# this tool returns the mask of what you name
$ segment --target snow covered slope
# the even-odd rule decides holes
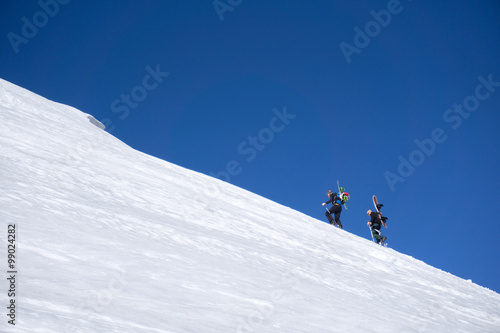
[[[234,186],[135,151],[103,130],[95,119],[73,108],[52,102],[0,79],[0,286],[0,332],[341,332],[500,332],[500,295],[397,252],[333,227]],[[8,268],[8,226],[15,224],[15,268]],[[15,325],[9,324],[11,309],[6,308],[15,303]],[[15,297],[8,292],[14,287]]]

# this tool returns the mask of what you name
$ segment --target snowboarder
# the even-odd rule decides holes
[[[385,242],[387,238],[386,237],[381,235],[381,231],[380,230],[382,223],[382,221],[378,212],[373,212],[372,210],[367,210],[367,215],[371,218],[369,222],[368,220],[368,225],[372,231],[372,235],[374,239],[377,243],[381,245]]]
[[[330,190],[328,190],[327,194],[329,198],[329,200],[321,204],[324,206],[329,203],[332,203],[332,207],[326,210],[328,211],[325,214],[330,224],[338,226],[340,229],[344,229],[340,220],[340,216],[342,209],[342,205],[344,202],[341,197],[340,197],[335,193]],[[331,215],[334,214],[335,220]]]

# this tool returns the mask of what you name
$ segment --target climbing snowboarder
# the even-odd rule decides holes
[[[330,224],[338,226],[338,228],[343,229],[343,228],[342,224],[340,220],[340,216],[342,209],[342,205],[344,202],[341,197],[340,197],[335,193],[330,190],[328,190],[327,194],[329,198],[329,200],[321,204],[324,206],[329,203],[332,203],[332,206],[329,210],[328,208],[325,214]],[[335,218],[333,218],[332,214],[333,213]]]
[[[372,218],[368,222],[368,226],[370,227],[372,234],[373,237],[376,242],[381,245],[385,242],[387,238],[384,236],[382,236],[380,229],[383,221],[382,220],[379,213],[377,212],[373,212],[372,210],[368,210],[366,214]]]

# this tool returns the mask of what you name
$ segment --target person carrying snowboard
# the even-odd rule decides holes
[[[342,224],[340,220],[340,216],[342,209],[342,205],[344,202],[342,198],[337,195],[337,193],[335,193],[330,190],[328,190],[327,194],[329,198],[329,200],[321,204],[324,206],[329,203],[332,203],[332,206],[329,210],[328,208],[325,214],[330,224],[338,226],[338,228],[343,229],[343,228]],[[332,215],[332,214],[334,214],[334,219]]]
[[[371,229],[373,238],[376,240],[377,244],[378,244],[382,245],[387,239],[384,235],[383,237],[380,230],[382,223],[382,219],[380,218],[380,214],[377,212],[372,212],[374,211],[368,209],[367,214],[371,219],[367,223],[370,228]]]

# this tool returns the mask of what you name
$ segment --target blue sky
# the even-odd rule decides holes
[[[389,228],[383,231],[391,247],[436,267],[500,292],[498,203],[500,199],[499,153],[500,87],[500,4],[496,1],[314,1],[223,0],[217,1],[126,1],[120,2],[44,0],[37,2],[3,1],[0,7],[1,30],[0,77],[57,102],[67,104],[91,114],[106,124],[110,133],[136,149],[190,169],[215,176],[326,222],[321,203],[327,200],[326,190],[335,189],[337,178],[352,196],[341,217],[345,230],[369,239],[366,210],[373,207],[371,198],[374,193],[384,205]]]

